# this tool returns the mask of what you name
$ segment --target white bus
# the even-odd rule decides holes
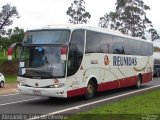
[[[57,27],[40,29],[28,30],[25,34],[20,55],[20,59],[18,77],[18,83],[19,81],[18,89],[19,93],[31,95],[38,95],[43,96],[65,98],[74,96],[83,95],[87,98],[92,98],[96,92],[108,90],[129,86],[135,86],[138,88],[144,83],[148,82],[152,80],[153,64],[152,54],[153,52],[153,44],[144,40],[123,35],[115,32],[100,28],[96,28],[83,26],[74,25],[72,26],[61,26]]]

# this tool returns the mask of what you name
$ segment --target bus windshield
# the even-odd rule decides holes
[[[24,37],[23,44],[63,44],[69,41],[70,31],[68,30],[42,30],[44,31],[40,30],[36,30],[34,31],[30,31],[26,32]]]
[[[20,60],[19,73],[18,71],[19,76],[21,76],[31,78],[40,78],[42,79],[59,77],[63,77],[65,76],[65,72],[66,60],[60,56],[63,56],[61,55],[62,49],[64,52],[64,49],[67,50],[67,47],[57,47],[45,46],[41,45],[43,46],[37,46],[23,47],[21,51]]]
[[[65,51],[65,54],[67,54],[68,47],[66,47],[64,46],[68,43],[70,35],[70,30],[68,30],[62,29],[64,30],[56,29],[52,30],[37,30],[27,31],[25,34],[22,45],[23,46],[21,50],[20,58],[20,62],[18,74],[20,76],[30,78],[37,78],[46,79],[60,77],[64,77],[65,75],[65,71],[66,61],[61,53]]]

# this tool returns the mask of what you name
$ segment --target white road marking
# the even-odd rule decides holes
[[[12,94],[0,95],[0,97],[3,96],[11,96],[19,94],[20,93],[16,93]]]
[[[79,108],[83,107],[95,104],[106,101],[118,98],[120,98],[120,97],[129,95],[140,92],[151,89],[155,88],[160,87],[160,85],[155,85],[157,86],[148,87],[150,88],[145,88],[143,89],[130,92],[115,96],[108,98],[103,99],[96,101],[84,104],[80,105],[65,109],[50,113],[36,117],[30,118],[27,120],[31,120],[43,118],[47,118],[47,116],[58,114],[68,111],[77,109],[77,108],[81,109]]]
[[[24,102],[31,101],[39,99],[42,99],[40,98],[32,98],[34,99],[30,99],[18,101],[6,103],[0,104],[0,106],[3,106],[13,104],[20,103]]]

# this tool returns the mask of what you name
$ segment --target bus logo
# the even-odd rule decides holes
[[[104,63],[105,65],[109,65],[109,61],[110,63],[109,58],[106,54],[104,57]]]

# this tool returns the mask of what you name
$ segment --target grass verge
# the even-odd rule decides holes
[[[68,118],[70,120],[160,120],[160,89],[158,89],[148,92],[147,92],[141,95],[136,96],[123,100],[109,104],[106,104],[93,109],[87,112],[81,113],[79,113]]]
[[[7,84],[17,83],[17,75],[15,75],[7,74],[6,76],[5,74],[5,79]]]

